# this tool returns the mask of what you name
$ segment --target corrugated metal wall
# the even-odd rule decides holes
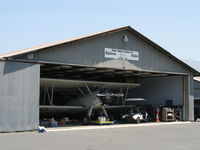
[[[40,70],[40,66],[38,65],[25,63],[11,62],[0,61],[0,132],[16,131],[27,130],[32,130],[37,128],[39,123],[39,86]]]
[[[142,70],[142,69],[147,70],[153,71],[172,72],[190,73],[191,72],[179,64],[175,61],[164,54],[129,31],[121,31],[119,32],[104,36],[81,41],[73,43],[63,44],[48,48],[42,50],[34,53],[34,59],[37,60],[66,63],[86,65],[105,67],[125,69]],[[139,61],[132,60],[126,61],[128,60],[117,59],[105,58],[104,53],[104,48],[111,48],[128,50],[137,51],[139,52]],[[125,34],[128,36],[129,40],[127,43],[123,42],[123,37]],[[19,57],[16,58],[27,59],[27,55]]]
[[[185,112],[186,120],[193,121],[194,121],[194,88],[193,90],[194,86],[193,77],[192,75],[184,77],[187,78],[185,79],[189,81],[188,82],[186,85],[187,87],[186,91],[187,90],[185,93],[186,100],[185,100],[188,104],[188,111]],[[186,110],[187,108],[186,109],[187,105],[185,106]]]

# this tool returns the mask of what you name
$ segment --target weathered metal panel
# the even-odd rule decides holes
[[[184,87],[183,85],[184,89],[184,108],[183,113],[184,111],[183,115],[185,116],[183,116],[186,121],[194,121],[194,103],[193,88],[193,76],[191,75],[189,76],[184,76]]]
[[[122,31],[115,33],[99,37],[81,41],[59,45],[54,47],[44,49],[40,51],[34,53],[34,60],[41,60],[57,62],[76,64],[96,66],[116,68],[132,69],[137,70],[149,70],[167,72],[182,72],[187,73],[190,71],[178,63],[161,52],[157,49],[127,30],[128,31]],[[139,61],[118,59],[105,58],[104,53],[104,48],[111,48],[127,50],[138,51],[139,53]],[[124,35],[128,35],[129,41],[125,43],[123,40]],[[27,59],[27,55],[17,58]]]
[[[40,69],[39,65],[23,63],[0,61],[0,132],[18,131],[27,130],[32,130],[37,128],[39,123],[39,87]]]
[[[138,88],[134,89],[130,91],[131,96],[136,97],[140,97],[145,98],[147,103],[150,103],[158,106],[160,105],[164,105],[166,100],[170,99],[173,100],[173,104],[183,106],[183,77],[181,76],[171,76],[169,77],[161,77],[143,78],[138,80],[138,82],[142,85]]]
[[[189,86],[188,90],[189,100],[188,98],[189,103],[189,107],[188,110],[189,108],[188,117],[189,115],[188,119],[186,117],[187,120],[192,121],[194,121],[194,92],[193,88],[194,84],[193,81],[193,77],[192,75],[188,76],[189,80],[189,82],[188,86]]]

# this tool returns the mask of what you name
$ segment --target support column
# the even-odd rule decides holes
[[[193,76],[191,75],[190,76],[186,76],[182,77],[185,79],[183,79],[184,85],[183,83],[184,87],[184,100],[183,115],[183,120],[186,121],[194,121],[194,104],[193,89]]]

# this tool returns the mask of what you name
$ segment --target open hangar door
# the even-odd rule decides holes
[[[184,120],[185,111],[185,107],[187,107],[185,101],[186,97],[185,76],[181,75],[161,74],[157,76],[155,76],[142,78],[138,78],[138,82],[142,85],[141,86],[129,92],[130,96],[142,97],[146,99],[146,103],[153,105],[158,108],[159,108],[160,114],[160,119],[164,121],[163,114],[162,116],[163,111],[163,108],[169,108],[174,110],[174,119],[180,120]]]
[[[39,120],[39,84],[40,76],[39,78],[40,70],[40,66],[37,64],[17,62],[0,61],[0,132],[26,131],[30,130],[34,130],[38,128]]]
[[[66,101],[75,99],[82,94],[83,97],[85,93],[90,93],[91,87],[83,83],[85,88],[80,87],[75,84],[73,85],[74,81],[87,81],[115,83],[122,83],[126,85],[126,88],[119,88],[114,90],[115,93],[123,94],[123,98],[119,97],[115,98],[114,102],[109,104],[113,109],[114,112],[117,111],[119,115],[126,112],[126,111],[131,110],[129,106],[133,106],[133,103],[127,104],[125,100],[127,98],[144,98],[147,103],[157,106],[163,106],[166,104],[166,100],[171,100],[174,102],[171,104],[182,109],[183,111],[184,101],[184,77],[181,75],[166,73],[139,71],[118,69],[102,68],[97,68],[93,67],[72,65],[54,64],[42,64],[41,67],[40,94],[40,119],[42,120],[46,118],[53,118],[59,120],[62,118],[68,119],[75,118],[83,119],[83,115],[79,115],[87,111],[87,108],[81,104],[74,107],[74,105],[71,105]],[[128,84],[133,84],[138,85],[131,89]],[[72,84],[72,88],[67,88],[67,84]],[[66,80],[73,81],[72,83],[64,83]],[[57,79],[61,84],[54,83]],[[51,81],[47,83],[44,81],[46,80]],[[182,119],[184,114],[182,113]],[[95,88],[94,86],[91,88]]]

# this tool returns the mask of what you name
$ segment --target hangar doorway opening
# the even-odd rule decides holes
[[[138,81],[141,85],[141,86],[133,90],[133,88],[130,93],[130,97],[134,96],[137,97],[142,97],[146,99],[146,103],[154,106],[158,108],[159,108],[160,114],[160,120],[163,121],[171,121],[175,120],[182,121],[186,116],[187,105],[186,101],[187,95],[186,89],[187,91],[185,80],[186,77],[181,75],[169,75],[169,74],[165,76],[160,75],[160,76],[153,77],[139,78]],[[168,111],[174,115],[168,118],[171,118],[167,120],[167,116],[164,116],[166,112],[167,111]]]
[[[134,110],[143,109],[140,105],[151,106],[152,110],[148,110],[152,118],[148,121],[154,121],[155,117],[155,109],[153,108],[159,107],[161,108],[165,106],[178,109],[179,120],[183,120],[187,107],[185,102],[187,97],[186,92],[185,80],[183,75],[177,74],[155,72],[139,71],[118,69],[102,68],[72,65],[52,64],[43,64],[41,67],[40,92],[40,123],[45,126],[49,126],[49,122],[55,122],[51,126],[76,125],[81,123],[85,115],[89,112],[90,108],[88,107],[90,102],[86,102],[88,98],[81,100],[83,101],[76,100],[81,97],[85,97],[88,95],[93,95],[94,90],[105,96],[105,91],[102,89],[109,89],[109,92],[116,95],[109,98],[109,103],[101,104],[105,106],[106,113],[104,111],[99,111],[100,107],[92,110],[91,115],[92,113],[95,119],[101,116],[106,116],[106,114],[113,120],[120,122],[122,116]],[[143,111],[147,111],[147,107],[145,107]],[[97,93],[95,93],[96,98]]]

